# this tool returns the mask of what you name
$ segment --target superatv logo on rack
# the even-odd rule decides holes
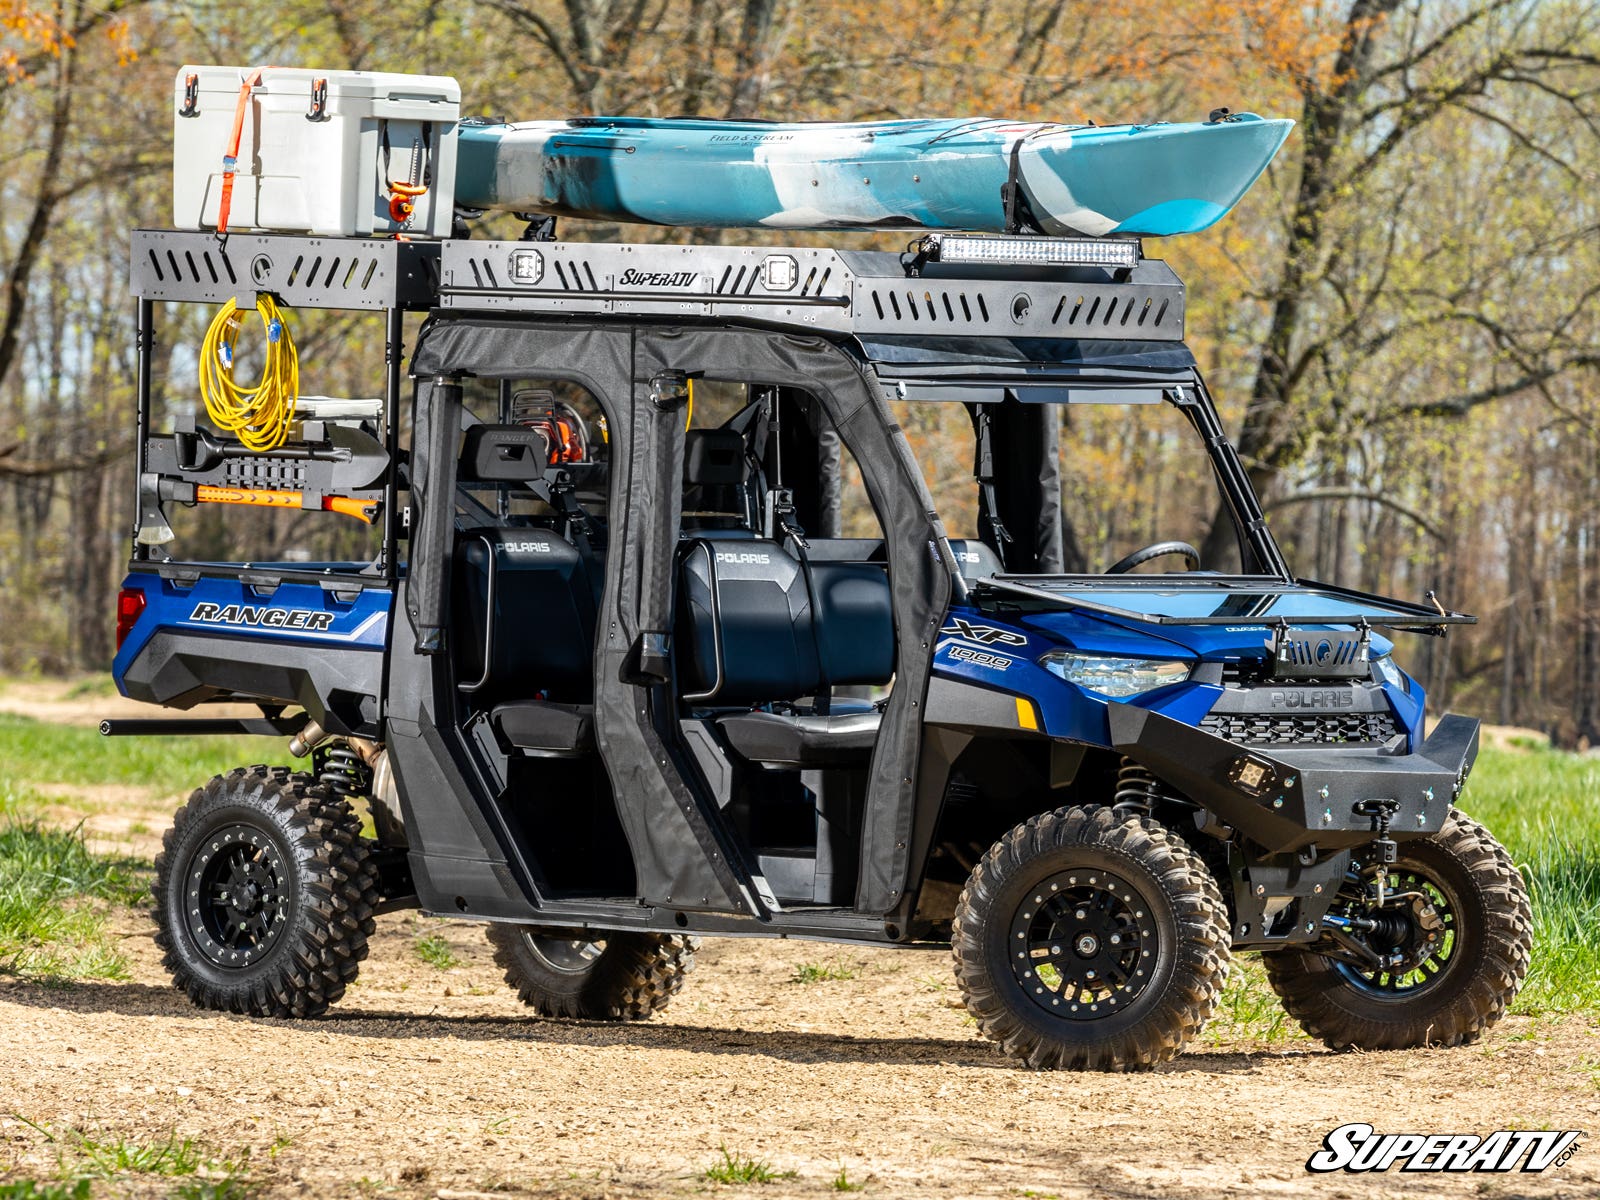
[[[304,630],[308,632],[320,632],[328,630],[334,618],[334,613],[313,610],[291,609],[244,605],[220,605],[212,603],[198,603],[189,616],[190,621],[223,625]]]
[[[700,272],[646,272],[629,269],[619,277],[619,287],[645,287],[675,289],[688,289],[693,287],[700,277]]]
[[[1311,1155],[1306,1165],[1308,1171],[1319,1173],[1338,1171],[1357,1173],[1389,1170],[1395,1167],[1406,1172],[1493,1173],[1536,1173],[1565,1163],[1577,1152],[1581,1131],[1498,1131],[1485,1136],[1469,1134],[1378,1134],[1371,1124],[1353,1122],[1335,1128],[1324,1137],[1323,1149]]]

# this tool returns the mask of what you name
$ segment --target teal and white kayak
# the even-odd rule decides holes
[[[1008,224],[1002,188],[1015,177],[1036,225],[1049,234],[1164,236],[1202,231],[1224,216],[1254,183],[1282,145],[1294,122],[1241,113],[1216,122],[1109,126],[1075,126],[983,120],[914,120],[845,124],[779,124],[672,119],[608,118],[460,126],[455,201],[465,207],[676,226],[761,227],[795,230],[904,228],[1001,232]]]

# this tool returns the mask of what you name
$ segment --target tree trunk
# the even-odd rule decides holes
[[[1332,86],[1324,92],[1314,81],[1307,80],[1301,120],[1303,143],[1300,178],[1288,246],[1272,304],[1272,312],[1238,442],[1252,484],[1264,498],[1303,450],[1306,425],[1296,423],[1290,407],[1299,379],[1293,356],[1309,292],[1315,283],[1317,266],[1323,251],[1325,208],[1339,150],[1369,81],[1377,25],[1399,6],[1399,0],[1355,0],[1346,19],[1344,38],[1331,73]],[[1220,570],[1238,564],[1238,552],[1231,519],[1224,506],[1218,508],[1202,548],[1202,560]]]

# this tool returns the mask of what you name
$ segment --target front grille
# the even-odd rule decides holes
[[[1324,745],[1375,746],[1383,744],[1401,731],[1391,713],[1333,713],[1289,716],[1273,714],[1228,713],[1211,715],[1202,720],[1200,727],[1203,731],[1242,745]]]

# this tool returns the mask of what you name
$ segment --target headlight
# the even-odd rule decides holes
[[[1411,687],[1410,680],[1398,667],[1389,655],[1385,655],[1372,661],[1373,672],[1381,682],[1389,684],[1409,694]]]
[[[1186,662],[1108,657],[1064,651],[1052,651],[1040,659],[1040,665],[1064,680],[1107,697],[1120,698],[1138,695],[1171,684],[1188,680],[1192,669]]]

